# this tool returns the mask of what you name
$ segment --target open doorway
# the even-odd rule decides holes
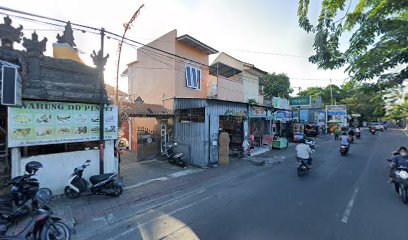
[[[220,116],[219,122],[219,126],[220,130],[228,133],[230,138],[230,144],[229,148],[230,150],[230,154],[234,154],[235,152],[243,150],[242,149],[242,145],[244,138],[244,136],[243,117],[239,116]]]

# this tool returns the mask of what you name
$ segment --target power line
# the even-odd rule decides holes
[[[124,37],[123,39],[125,44],[135,47],[137,47],[133,44],[137,44],[140,46],[146,48],[144,49],[155,54],[163,56],[174,60],[180,63],[187,63],[189,64],[194,63],[203,67],[203,70],[208,70],[209,72],[210,67],[209,65],[201,63],[191,59],[186,58],[182,56],[165,51],[131,39]],[[0,6],[0,10],[3,10],[33,17],[40,18],[48,20],[67,24],[68,22],[61,20],[47,17],[35,14],[29,13]],[[71,23],[71,25],[79,27],[94,30],[98,32],[87,31],[77,28],[72,29],[83,32],[87,32],[99,35],[100,33],[100,29],[80,24],[75,23]],[[36,19],[14,15],[15,17],[29,21],[39,22],[39,23],[52,25],[61,28],[65,28],[65,26],[49,22],[47,22]],[[123,37],[119,35],[109,31],[105,31],[105,34],[112,36],[107,36],[108,40],[110,38],[118,41],[122,41],[118,39]],[[292,78],[288,77],[291,79],[310,80],[326,80],[324,79],[316,79],[296,78]],[[245,76],[246,78],[259,81],[259,79],[249,77]],[[271,54],[277,54],[275,53],[260,52],[258,53]],[[242,73],[236,75],[239,76],[243,77]],[[150,51],[150,49],[157,51],[157,52]],[[229,80],[231,79],[225,78],[223,78]],[[283,53],[279,55],[284,55]],[[295,54],[291,56],[296,56]],[[142,49],[138,49],[139,51]]]

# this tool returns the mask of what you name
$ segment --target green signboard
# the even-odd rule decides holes
[[[8,143],[9,147],[14,147],[38,145],[92,141],[99,140],[99,105],[93,104],[66,103],[60,102],[27,101],[24,100],[21,107],[8,107],[8,121],[9,125],[8,138]],[[105,140],[110,140],[117,139],[118,131],[118,110],[116,106],[111,105],[104,108],[104,136]]]
[[[306,96],[302,97],[294,97],[289,99],[289,102],[290,106],[311,106],[311,97],[309,96]]]

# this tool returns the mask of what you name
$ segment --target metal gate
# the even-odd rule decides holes
[[[143,127],[138,127],[138,140],[137,155],[138,161],[140,161],[156,159],[160,153],[160,133],[158,133],[153,130]]]

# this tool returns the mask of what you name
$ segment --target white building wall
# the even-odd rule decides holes
[[[12,151],[12,177],[23,175],[25,171],[25,164],[31,161],[38,161],[44,166],[37,172],[36,177],[40,183],[40,187],[50,188],[54,196],[55,195],[63,194],[63,191],[67,183],[69,177],[73,172],[75,168],[82,165],[87,159],[91,160],[90,166],[84,171],[84,177],[89,183],[89,177],[93,175],[99,174],[99,149],[95,150],[89,150],[70,152],[51,154],[41,155],[22,158],[18,148],[14,148]],[[104,158],[104,169],[105,173],[114,172],[118,172],[118,160],[114,156],[114,141],[105,141]]]
[[[254,99],[257,101],[259,101],[259,82],[258,77],[255,76],[244,72],[243,78],[244,92],[244,102],[248,102],[249,99]]]

